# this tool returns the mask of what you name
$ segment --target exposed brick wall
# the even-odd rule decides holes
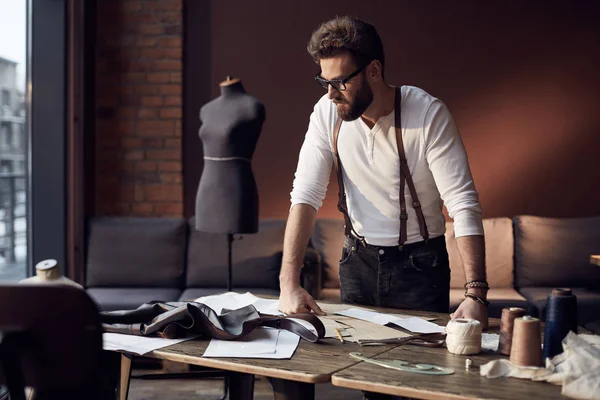
[[[96,156],[95,214],[103,215],[183,216],[181,136],[182,102],[182,0],[99,0],[98,4],[97,23],[96,93],[97,106],[95,152]]]

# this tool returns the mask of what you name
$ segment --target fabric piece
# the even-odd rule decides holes
[[[572,292],[577,298],[577,303],[578,325],[584,325],[590,322],[600,320],[600,289],[594,290],[579,288],[571,288]],[[536,309],[536,312],[541,319],[545,320],[547,298],[553,288],[549,287],[525,287],[518,290]],[[595,267],[599,269],[600,267]]]
[[[456,125],[446,106],[440,101],[423,90],[412,86],[402,86],[402,119],[403,141],[410,171],[414,181],[418,182],[417,190],[431,237],[444,235],[444,217],[440,211],[442,200],[455,222],[456,236],[482,234],[481,209],[470,171],[465,150]],[[400,177],[395,134],[394,111],[381,118],[371,130],[361,119],[344,122],[340,134],[338,147],[341,160],[350,217],[355,230],[371,244],[385,246],[392,246],[398,243],[399,203],[399,187]],[[300,153],[291,196],[292,207],[297,204],[309,204],[317,209],[321,206],[328,185],[333,162],[333,133],[337,115],[336,106],[324,95],[316,104],[310,118],[309,125]],[[408,189],[405,193],[408,207],[408,243],[414,243],[422,240],[419,230],[418,222]],[[373,176],[387,177],[373,180]]]
[[[572,218],[548,218],[529,216],[519,216],[514,218],[515,240],[515,287],[522,287],[540,286],[545,287],[576,287],[592,289],[600,289],[600,275],[598,267],[590,263],[590,255],[600,253],[600,217]]]
[[[245,235],[234,235],[235,239],[232,244],[232,275],[234,288],[241,287],[279,289],[279,275],[281,264],[283,248],[283,239],[285,231],[285,220],[260,220],[258,233]],[[187,260],[186,287],[212,288],[226,288],[228,273],[228,243],[226,234],[219,234],[197,231],[191,221]]]
[[[144,304],[134,310],[120,310],[100,313],[100,318],[105,332],[119,333],[144,336],[156,336],[170,339],[184,337],[194,333],[206,338],[214,338],[224,340],[234,340],[243,337],[258,327],[268,327],[287,330],[296,334],[308,341],[315,342],[324,337],[325,329],[321,321],[313,314],[307,313],[295,314],[287,316],[261,316],[253,305],[250,305],[218,314],[210,307],[204,304],[196,302],[153,302]]]
[[[97,217],[91,219],[88,228],[88,235],[86,269],[86,287],[181,287],[183,283],[187,227],[184,219],[136,217]]]
[[[513,288],[514,264],[513,259],[514,249],[514,245],[512,221],[510,218],[488,218],[483,220],[483,225],[485,236],[486,264],[487,279],[491,288]],[[454,222],[449,220],[446,224],[446,242],[449,256],[451,272],[451,288],[463,288],[466,282],[463,263],[458,248],[454,231]]]
[[[543,381],[562,386],[562,394],[575,399],[600,399],[600,337],[593,335],[580,335],[570,332],[563,341],[563,353],[557,355],[551,359],[547,357],[545,367],[526,367],[516,366],[506,359],[500,359],[492,361],[480,367],[480,374],[489,378],[512,377],[537,381]]]
[[[134,309],[145,303],[153,301],[175,301],[180,298],[181,290],[174,288],[88,288],[87,292],[96,303],[101,311],[109,311],[127,309]]]

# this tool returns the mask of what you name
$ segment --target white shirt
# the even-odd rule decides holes
[[[455,236],[483,235],[481,208],[470,170],[466,152],[456,125],[449,111],[441,101],[416,87],[403,86],[401,118],[403,141],[408,164],[431,238],[445,234],[445,219],[441,208],[445,204],[449,215],[454,221]],[[341,161],[348,211],[354,230],[370,244],[385,246],[397,245],[400,225],[399,185],[400,181],[399,163],[394,122],[394,111],[379,119],[371,130],[361,119],[342,123],[338,139],[338,149]],[[335,104],[324,95],[315,105],[300,153],[291,196],[291,207],[299,203],[308,204],[318,210],[321,206],[326,193],[334,157],[333,138],[334,127],[338,117]],[[407,226],[407,243],[423,241],[409,190],[406,185],[405,194],[408,215]]]

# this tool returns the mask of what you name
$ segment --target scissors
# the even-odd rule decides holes
[[[421,364],[423,363],[414,364],[410,362],[401,360],[380,360],[362,356],[361,353],[351,352],[350,356],[365,362],[372,363],[387,368],[408,372],[430,375],[450,375],[456,372],[452,369],[430,364]]]
[[[366,345],[389,344],[409,344],[426,347],[440,347],[444,345],[446,336],[446,333],[426,333],[405,337],[382,339],[358,339],[357,341],[361,346]]]

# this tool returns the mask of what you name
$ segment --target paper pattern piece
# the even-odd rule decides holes
[[[143,355],[152,351],[185,341],[194,339],[199,336],[194,336],[185,338],[173,339],[167,339],[156,337],[149,337],[116,333],[105,332],[103,335],[103,349],[113,351],[125,351],[139,355]]]
[[[397,318],[393,319],[390,323],[401,327],[409,331],[416,333],[442,333],[445,331],[445,327],[436,324],[416,317],[412,317],[404,319]]]
[[[336,327],[339,330],[343,337],[350,336],[350,333],[346,331],[349,326],[341,323],[335,320],[334,318],[326,316],[320,316],[318,317],[323,324],[325,328],[325,338],[337,338],[337,334],[335,332]]]
[[[387,326],[379,325],[366,321],[362,320],[347,318],[348,319],[338,320],[349,326],[344,332],[348,332],[351,336],[350,341],[356,341],[366,339],[378,340],[412,336],[409,334]]]
[[[232,341],[212,339],[202,357],[221,357],[244,358],[279,359],[287,359],[291,358],[299,343],[301,337],[288,331],[269,328],[259,328],[254,330],[242,338]]]
[[[358,308],[351,308],[335,312],[335,314],[341,315],[366,321],[379,325],[386,325],[393,324],[415,333],[431,333],[444,332],[445,327],[441,326],[418,317],[414,317],[410,316],[406,318],[402,318],[394,315],[381,313]]]
[[[369,309],[364,307],[358,307],[350,306],[346,304],[333,304],[317,302],[321,309],[328,314],[334,314],[352,309],[353,310],[358,310],[369,313],[389,316],[401,318],[407,318],[414,317],[413,315],[401,314],[394,313],[388,314],[380,313]],[[419,317],[419,318],[430,321],[434,320],[437,318],[425,317]]]
[[[202,303],[208,306],[221,316],[223,309],[230,310],[240,309],[248,305],[254,305],[258,312],[263,314],[278,315],[283,315],[278,309],[279,301],[277,300],[266,299],[260,298],[248,292],[242,294],[234,292],[227,292],[222,294],[206,296],[195,299],[194,302]]]

